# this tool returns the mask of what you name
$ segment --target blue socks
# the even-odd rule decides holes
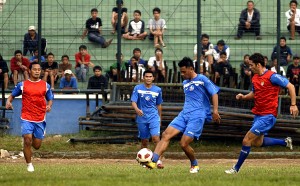
[[[262,147],[271,146],[279,145],[282,146],[286,146],[286,144],[285,140],[281,139],[278,139],[274,138],[264,137]]]
[[[152,162],[156,163],[159,159],[160,156],[158,154],[154,153],[153,154]]]
[[[250,152],[251,148],[250,146],[242,146],[242,151],[241,149],[240,155],[238,161],[235,166],[234,169],[235,167],[236,171],[239,171],[240,168]]]
[[[198,164],[197,160],[196,159],[194,160],[190,160],[191,162],[191,166],[197,166]]]

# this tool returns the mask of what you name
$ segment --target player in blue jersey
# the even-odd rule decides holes
[[[183,82],[183,87],[185,96],[185,100],[184,104],[183,109],[175,119],[171,122],[167,128],[163,133],[162,138],[156,147],[153,155],[152,162],[147,163],[146,166],[149,168],[156,168],[158,159],[167,148],[171,138],[175,136],[180,133],[184,133],[181,138],[180,143],[182,149],[190,160],[191,164],[190,173],[195,173],[199,172],[199,168],[197,160],[195,156],[194,151],[189,144],[195,139],[193,138],[199,139],[203,129],[204,123],[212,120],[219,123],[220,121],[220,117],[218,111],[218,96],[219,88],[213,83],[205,76],[200,74],[195,73],[194,69],[193,62],[190,58],[185,57],[177,64],[180,68],[181,76],[185,79]],[[211,113],[210,101],[210,97],[212,97],[213,108],[213,112]]]
[[[132,103],[132,107],[133,107],[136,113],[136,122],[138,126],[139,137],[141,140],[141,148],[148,148],[149,138],[151,137],[154,144],[156,145],[160,140],[160,133],[161,119],[162,107],[161,105],[163,101],[162,96],[162,92],[161,88],[157,86],[152,84],[154,80],[154,74],[152,70],[147,70],[143,72],[144,83],[142,84],[136,85],[132,93],[131,99]],[[163,168],[161,160],[158,160],[157,165],[158,168]]]

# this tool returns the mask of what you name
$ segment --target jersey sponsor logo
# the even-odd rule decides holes
[[[145,94],[149,94],[153,97],[155,97],[159,95],[159,93],[151,91],[138,90],[138,93],[144,95]]]

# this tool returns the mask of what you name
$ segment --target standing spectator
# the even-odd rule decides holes
[[[150,136],[155,147],[160,140],[160,131],[162,112],[162,108],[161,104],[163,103],[162,94],[162,89],[159,87],[153,84],[154,79],[154,75],[152,71],[148,70],[143,73],[144,83],[135,86],[131,98],[131,104],[136,113],[136,121],[138,129],[138,136],[141,140],[141,148],[148,148]],[[158,159],[157,164],[157,168],[163,168],[162,161]]]
[[[75,77],[73,77],[73,75],[72,71],[68,69],[69,70],[65,70],[64,73],[64,77],[62,77],[60,81],[60,85],[59,88],[62,89],[76,89],[78,88],[77,83],[77,81]]]
[[[134,13],[134,19],[129,22],[129,24],[128,33],[122,35],[122,36],[124,39],[133,40],[144,40],[147,36],[147,32],[145,32],[145,24],[143,20],[141,20],[141,11],[139,10],[135,10]]]
[[[298,4],[296,0],[291,0],[289,4],[290,5],[290,9],[285,13],[285,15],[287,19],[287,29],[289,30],[290,34],[290,40],[294,40],[295,38],[295,32],[298,31],[296,32],[300,33],[300,10],[296,8]]]
[[[23,78],[20,76],[24,76],[24,81],[25,79],[26,81],[29,77],[28,70],[30,63],[28,59],[24,57],[23,56],[21,50],[16,50],[14,54],[14,57],[11,58],[10,63],[11,72],[13,73],[13,81],[15,86],[16,86],[18,82],[23,80]]]
[[[290,64],[287,69],[287,73],[286,76],[289,80],[289,82],[291,82],[295,87],[297,97],[299,92],[299,87],[300,83],[299,82],[300,66],[299,64],[300,58],[296,53],[293,57],[293,64]]]
[[[50,82],[51,88],[53,91],[55,83],[57,80],[58,74],[57,76],[58,68],[58,64],[55,60],[55,58],[54,54],[50,52],[47,56],[47,62],[43,63],[42,64],[42,70],[43,80],[47,82]]]
[[[26,56],[28,51],[29,51],[29,55],[32,55],[35,48],[38,48],[38,33],[36,31],[36,27],[34,26],[29,26],[28,29],[28,34],[27,32],[24,36],[23,45],[23,55]],[[45,56],[46,54],[46,47],[47,43],[45,38],[41,38],[41,46],[42,50],[41,51],[41,55]]]
[[[35,62],[39,62],[38,57],[39,53],[38,52],[38,48],[35,48],[33,51],[33,56],[31,56],[29,60],[31,62],[29,63]],[[45,62],[46,61],[44,57],[45,56],[41,56],[40,60],[41,62]]]
[[[230,49],[228,45],[226,45],[224,40],[220,40],[218,41],[216,46],[214,46],[213,52],[213,56],[215,63],[216,61],[217,63],[220,58],[220,52],[226,52],[226,60],[228,60],[230,56]]]
[[[61,62],[58,67],[58,74],[59,78],[63,77],[64,75],[65,70],[70,70],[72,69],[72,65],[69,61],[69,56],[67,55],[62,55],[61,60]],[[73,76],[74,76],[73,72],[72,75]]]
[[[251,92],[245,95],[240,93],[236,95],[236,100],[254,100],[254,106],[252,110],[254,115],[254,119],[250,130],[246,133],[242,142],[242,148],[239,155],[237,163],[230,169],[225,171],[225,173],[230,174],[234,174],[238,173],[242,165],[246,159],[250,152],[252,146],[256,147],[279,146],[288,147],[291,151],[293,148],[292,144],[292,140],[289,136],[285,139],[280,139],[268,137],[264,136],[272,129],[276,122],[277,113],[278,105],[278,99],[280,87],[287,88],[289,93],[291,102],[290,105],[290,113],[295,119],[299,112],[296,103],[295,89],[293,85],[284,77],[280,75],[266,69],[263,57],[260,53],[255,53],[250,56],[250,68],[254,74],[252,78],[253,88]]]
[[[76,64],[75,69],[76,76],[79,82],[80,81],[85,82],[86,80],[87,73],[89,72],[89,67],[94,67],[94,65],[91,61],[91,57],[89,53],[88,52],[87,47],[84,45],[80,45],[79,50],[80,51],[75,54],[75,60]]]
[[[123,7],[123,0],[121,0],[121,34],[123,34],[127,32],[128,19],[127,8]],[[111,20],[112,30],[111,32],[113,35],[118,28],[118,0],[116,0],[116,8],[115,6],[112,10]]]
[[[99,66],[94,66],[93,68],[94,76],[90,77],[88,83],[87,89],[102,89],[102,88],[106,89],[108,85],[108,83],[106,77],[102,75],[102,68]]]
[[[283,35],[280,39],[280,66],[284,66],[288,65],[288,64],[291,60],[292,55],[292,51],[286,44],[286,39]],[[277,58],[277,46],[275,46],[272,53],[271,58],[272,62],[274,58]]]
[[[167,27],[166,25],[166,21],[165,20],[160,18],[160,16],[161,10],[157,7],[156,6],[153,10],[153,14],[154,18],[150,19],[148,25],[150,32],[149,38],[150,40],[154,40],[154,47],[159,48],[161,43],[161,45],[164,47],[166,47],[164,42],[163,39],[164,32]],[[160,44],[158,43],[160,42]]]
[[[148,69],[149,69],[155,73],[153,74],[158,74],[163,76],[164,78],[166,74],[165,70],[165,66],[163,56],[163,50],[160,48],[156,48],[155,51],[155,56],[149,58],[148,63]],[[156,66],[154,65],[155,63],[153,62],[156,62]],[[157,69],[156,67],[157,65]]]
[[[248,1],[247,4],[247,8],[243,10],[242,11],[240,15],[238,28],[237,37],[236,35],[235,39],[241,39],[242,36],[244,32],[254,32],[257,40],[261,40],[262,39],[260,35],[260,11],[255,8],[254,7],[254,2],[252,1]]]
[[[111,43],[113,39],[109,39],[107,42],[101,34],[102,30],[102,22],[101,18],[97,17],[98,15],[98,11],[96,8],[92,8],[94,9],[91,9],[91,18],[89,18],[86,22],[86,28],[85,28],[81,37],[83,40],[88,33],[88,37],[89,41],[97,43],[101,45],[103,49],[104,48],[107,48]]]
[[[245,54],[244,57],[244,61],[240,64],[240,86],[239,86],[241,89],[241,85],[242,83],[241,82],[243,82],[243,88],[244,90],[248,90],[251,83],[251,79],[252,71],[250,69],[249,63],[249,59],[250,55],[249,54]]]
[[[0,84],[4,83],[4,89],[7,89],[8,85],[8,74],[9,70],[7,64],[7,63],[3,58],[1,54],[0,55]]]
[[[53,102],[54,97],[49,85],[45,81],[41,81],[40,77],[41,73],[41,68],[40,64],[34,62],[29,65],[30,79],[18,83],[14,89],[11,94],[7,99],[6,104],[6,109],[13,109],[12,102],[15,97],[22,95],[21,127],[22,136],[23,140],[23,151],[24,155],[27,165],[27,172],[34,172],[34,167],[31,160],[32,154],[32,147],[36,150],[40,148],[45,135],[46,121],[46,112],[50,112]]]

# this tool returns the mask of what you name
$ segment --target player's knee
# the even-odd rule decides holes
[[[190,144],[185,141],[180,141],[180,145],[182,149],[184,149],[188,147],[189,145]]]
[[[24,146],[31,146],[32,142],[32,139],[28,137],[25,137],[24,140]]]
[[[38,150],[41,146],[41,144],[34,144],[32,145],[35,150]]]
[[[167,141],[171,139],[171,135],[167,132],[165,132],[167,131],[163,132],[161,141],[162,140]]]
[[[250,140],[246,137],[245,137],[242,142],[242,145],[245,146],[251,146],[252,144]]]

